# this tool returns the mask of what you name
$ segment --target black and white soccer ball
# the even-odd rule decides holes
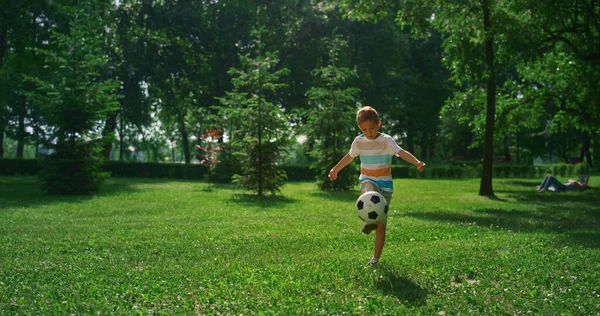
[[[384,221],[386,219],[388,211],[388,205],[386,199],[379,193],[375,191],[371,191],[363,193],[357,200],[356,204],[358,216],[364,221],[368,223],[372,223]]]

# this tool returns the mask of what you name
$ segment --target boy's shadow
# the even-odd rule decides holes
[[[412,306],[422,306],[426,304],[427,292],[426,290],[422,288],[410,279],[404,276],[400,276],[390,268],[380,264],[377,268],[377,276],[376,287],[386,294],[393,295],[397,298],[404,304]]]

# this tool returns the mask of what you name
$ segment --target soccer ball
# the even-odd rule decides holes
[[[358,216],[364,221],[368,223],[373,223],[382,221],[386,218],[388,211],[388,207],[386,199],[379,193],[374,191],[370,191],[364,193],[357,199],[356,204]]]

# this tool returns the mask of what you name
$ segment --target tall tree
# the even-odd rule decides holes
[[[48,16],[52,15],[52,9],[47,6],[45,1],[36,0],[23,2],[13,1],[4,1],[0,3],[0,157],[4,154],[3,141],[5,132],[11,138],[17,140],[17,148],[16,157],[23,157],[24,146],[30,135],[27,130],[32,124],[33,110],[22,91],[29,88],[28,83],[23,80],[22,74],[34,75],[42,66],[34,54],[35,48],[41,46],[48,38],[49,21]]]
[[[335,35],[330,38],[323,39],[328,53],[328,59],[322,67],[314,69],[312,73],[315,78],[313,87],[308,90],[307,94],[310,106],[307,116],[308,120],[303,129],[306,133],[309,141],[315,144],[311,153],[315,160],[311,167],[317,173],[317,185],[324,190],[348,190],[358,183],[357,177],[358,167],[353,164],[340,173],[337,181],[329,181],[328,176],[329,170],[334,167],[338,160],[346,153],[353,138],[356,134],[356,124],[355,117],[358,107],[356,97],[359,91],[352,86],[352,80],[357,78],[356,71],[340,64],[340,56],[348,44],[340,35]]]
[[[66,34],[54,31],[50,40],[48,49],[38,49],[39,53],[44,57],[46,72],[40,76],[26,78],[36,85],[37,89],[28,93],[30,100],[40,109],[49,132],[45,145],[56,152],[41,164],[40,179],[43,188],[47,193],[68,194],[94,193],[98,190],[103,179],[102,170],[102,160],[99,155],[101,134],[101,125],[107,114],[118,106],[117,100],[119,96],[116,91],[120,83],[112,79],[106,79],[102,74],[109,60],[101,47],[103,40],[98,30],[102,28],[102,22],[93,3],[89,3],[80,7],[61,7],[72,19]]]
[[[361,19],[381,19],[394,4],[397,13],[397,20],[400,26],[410,26],[414,35],[424,37],[430,36],[432,29],[438,30],[444,40],[442,46],[446,55],[443,60],[451,74],[451,79],[460,89],[457,94],[480,95],[480,91],[485,91],[484,103],[477,104],[480,115],[484,115],[484,158],[479,195],[493,196],[492,177],[493,145],[496,108],[497,72],[509,69],[518,60],[519,53],[510,50],[517,47],[521,35],[525,34],[518,20],[523,17],[514,12],[514,0],[471,0],[459,2],[450,2],[438,0],[426,1],[403,0],[398,2],[382,1],[371,7],[368,1],[358,0],[344,0],[345,8],[350,16]],[[483,99],[470,97],[474,100]]]
[[[279,191],[283,181],[286,177],[285,172],[280,166],[288,140],[287,119],[280,106],[269,101],[273,94],[284,85],[279,82],[279,78],[289,72],[287,68],[273,70],[279,61],[276,52],[266,52],[262,39],[266,31],[263,27],[252,31],[253,37],[252,45],[248,45],[249,52],[239,56],[241,64],[241,69],[231,68],[228,73],[232,76],[233,91],[227,92],[225,97],[219,99],[225,109],[223,114],[225,119],[232,120],[239,123],[230,133],[238,154],[243,162],[243,174],[238,176],[236,181],[246,188],[262,196],[266,190],[273,194]]]
[[[109,114],[104,125],[103,134],[104,158],[108,159],[112,150],[117,129],[117,125],[121,127],[118,132],[119,138],[119,158],[123,160],[125,125],[131,125],[138,129],[142,129],[151,124],[151,108],[146,89],[147,83],[156,69],[158,52],[156,48],[159,44],[156,39],[160,39],[158,28],[155,21],[161,18],[153,5],[147,1],[122,1],[111,10],[107,10],[107,15],[105,19],[106,30],[104,46],[112,61],[108,67],[111,71],[111,76],[123,82],[120,88],[121,99],[119,108]]]
[[[161,25],[161,45],[157,48],[161,56],[149,84],[152,98],[158,101],[161,107],[161,120],[170,121],[176,128],[176,133],[186,164],[191,162],[193,146],[189,135],[195,135],[202,126],[193,131],[189,123],[199,121],[190,119],[198,114],[201,107],[210,107],[210,94],[205,88],[210,84],[206,83],[211,79],[204,47],[206,43],[203,39],[206,25],[203,3],[194,1],[179,1],[181,2],[163,4],[160,11],[164,20]]]
[[[600,77],[600,4],[593,0],[580,0],[569,2],[551,0],[549,1],[524,1],[523,9],[530,13],[532,18],[528,20],[528,28],[532,30],[530,37],[541,53],[532,60],[519,65],[519,72],[524,78],[519,87],[526,93],[536,97],[525,98],[528,106],[538,109],[553,103],[556,107],[551,122],[556,126],[561,126],[563,130],[572,129],[581,132],[581,158],[585,157],[590,165],[594,162],[590,154],[590,136],[600,132],[600,81],[591,79]],[[541,104],[539,100],[544,100],[548,104]]]

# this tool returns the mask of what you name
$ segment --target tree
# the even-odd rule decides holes
[[[323,190],[348,190],[358,183],[357,177],[358,169],[356,165],[352,164],[343,170],[338,177],[338,181],[329,181],[328,176],[329,171],[347,151],[352,140],[356,129],[355,115],[358,108],[356,98],[359,90],[351,86],[351,80],[357,78],[356,71],[339,65],[340,55],[347,46],[347,42],[340,35],[335,35],[330,38],[323,39],[329,56],[325,66],[312,70],[314,86],[307,91],[308,100],[310,107],[307,113],[308,120],[303,129],[306,133],[309,141],[315,144],[311,154],[315,160],[311,167],[317,173],[317,185]]]
[[[540,53],[530,60],[520,64],[518,69],[523,79],[518,86],[525,95],[531,95],[525,104],[527,107],[540,110],[553,106],[551,121],[555,132],[559,129],[563,131],[574,130],[580,135],[581,145],[580,159],[586,158],[588,163],[592,166],[593,160],[590,154],[590,143],[600,131],[600,82],[591,78],[600,78],[600,5],[594,0],[581,0],[569,2],[552,0],[548,1],[524,1],[523,9],[532,16],[528,21],[528,28],[532,30],[530,37]]]
[[[62,7],[72,18],[67,34],[53,31],[48,48],[37,51],[44,57],[46,72],[37,77],[27,77],[28,81],[33,82],[38,89],[28,92],[29,99],[41,112],[49,133],[45,141],[46,146],[55,150],[54,154],[41,161],[40,182],[44,191],[53,194],[88,194],[97,192],[103,180],[101,149],[101,124],[105,119],[107,114],[118,107],[118,95],[116,91],[120,83],[116,80],[104,78],[101,74],[109,59],[101,50],[102,39],[97,30],[101,28],[101,19],[92,12],[96,12],[93,7],[84,7],[76,8]]]
[[[493,196],[492,175],[494,129],[496,110],[497,72],[503,73],[515,65],[523,53],[518,49],[522,38],[528,38],[519,19],[523,18],[515,8],[515,1],[507,0],[471,0],[459,2],[451,2],[438,0],[426,1],[405,0],[394,3],[398,24],[403,27],[410,26],[414,36],[429,37],[433,28],[442,35],[445,56],[443,60],[451,75],[450,79],[460,88],[458,95],[463,94],[470,95],[472,100],[482,100],[474,97],[484,91],[484,102],[472,104],[478,108],[478,112],[485,117],[483,126],[473,126],[474,130],[482,128],[485,132],[483,136],[484,154],[482,174],[479,195]],[[344,6],[349,15],[354,18],[375,20],[384,17],[392,6],[392,1],[380,1],[374,6],[368,6],[370,2],[362,0],[344,0]],[[448,105],[455,108],[451,100]]]
[[[553,142],[552,149],[562,149],[558,152],[565,162],[569,161],[568,151],[569,147],[574,148],[576,144],[582,144],[581,148],[580,159],[586,158],[589,165],[593,164],[589,151],[589,135],[597,131],[597,127],[600,122],[598,103],[593,98],[598,96],[600,89],[598,82],[588,79],[600,76],[594,68],[577,58],[570,51],[554,50],[542,55],[535,60],[521,64],[518,71],[522,74],[522,80],[518,85],[521,92],[528,97],[521,99],[522,107],[536,112],[542,127],[548,127],[550,133],[548,140]],[[579,135],[575,139],[566,135]],[[561,135],[555,139],[553,135]]]
[[[156,69],[157,53],[154,48],[159,45],[156,40],[160,38],[155,21],[160,19],[156,10],[148,1],[123,1],[112,10],[107,10],[108,14],[104,20],[106,32],[104,46],[111,59],[110,65],[111,75],[122,82],[119,93],[123,96],[119,101],[120,107],[108,115],[103,129],[104,157],[108,159],[113,148],[113,142],[117,126],[119,126],[119,159],[123,160],[124,146],[124,132],[126,125],[133,125],[137,130],[142,130],[152,124],[150,101],[146,94],[147,83]]]
[[[211,182],[215,176],[216,167],[219,162],[218,157],[219,153],[223,150],[223,146],[217,142],[223,137],[221,130],[213,128],[209,128],[206,132],[202,134],[197,137],[199,143],[196,147],[196,157],[200,164],[204,165],[205,167],[209,168],[209,173],[205,176],[209,183],[209,190],[211,185]]]
[[[264,52],[264,44],[262,39],[266,30],[262,28],[252,30],[253,41],[247,48],[249,52],[239,56],[241,64],[241,69],[231,68],[228,72],[232,77],[233,91],[227,93],[220,101],[225,108],[223,112],[224,118],[238,123],[234,130],[230,130],[231,140],[236,148],[235,152],[243,162],[243,174],[237,176],[235,181],[247,189],[254,191],[261,195],[266,191],[273,193],[280,191],[282,181],[286,179],[285,171],[280,167],[288,139],[287,119],[280,106],[269,101],[275,91],[284,85],[278,82],[280,77],[288,73],[287,67],[274,72],[274,67],[278,63],[277,52]]]
[[[22,74],[35,75],[42,66],[34,54],[35,48],[41,46],[48,38],[49,21],[48,17],[52,12],[44,1],[36,0],[23,2],[11,1],[3,1],[0,5],[0,157],[4,156],[3,142],[5,133],[17,141],[16,157],[23,158],[24,144],[31,138],[27,128],[32,126],[32,118],[35,114],[31,106],[27,101],[23,91],[31,88],[23,78]]]

